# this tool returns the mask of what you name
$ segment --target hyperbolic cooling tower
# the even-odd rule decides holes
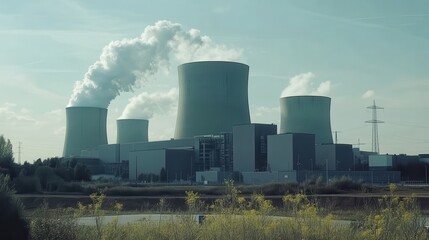
[[[143,142],[147,142],[148,140],[148,122],[150,121],[143,119],[118,119],[117,122],[117,143],[124,143]]]
[[[280,133],[308,133],[315,134],[315,144],[329,143],[333,143],[330,119],[330,106],[331,100],[329,97],[319,96],[292,96],[290,97],[286,97],[280,98],[280,110],[281,114]]]
[[[107,144],[106,122],[107,114],[107,109],[94,107],[66,107],[66,132],[63,153],[63,157],[80,156],[82,150],[88,150],[96,148],[99,145]]]
[[[248,80],[249,66],[244,64],[234,62],[214,61],[204,61],[183,64],[178,67],[179,89],[179,102],[175,133],[175,138],[177,139],[193,137],[199,135],[218,134],[222,132],[232,132],[232,125],[249,124],[250,120],[248,101]]]

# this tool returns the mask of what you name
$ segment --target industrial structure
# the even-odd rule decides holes
[[[94,107],[66,107],[66,129],[63,153],[63,157],[81,156],[81,151],[86,150],[91,150],[95,149],[100,145],[107,144],[106,122],[107,118],[107,109]]]
[[[244,64],[234,62],[214,61],[206,61],[202,62],[195,62],[183,64],[178,67],[179,91],[179,102],[175,133],[174,138],[179,139],[184,138],[188,138],[200,135],[205,135],[218,134],[222,132],[231,132],[234,125],[245,124],[250,124],[250,117],[248,99],[248,80],[249,66]]]
[[[280,98],[280,111],[281,115],[280,128],[280,134],[285,133],[307,133],[315,135],[315,144],[333,144],[330,116],[330,108],[331,100],[329,97],[319,96],[292,96],[290,97],[286,97]]]
[[[122,143],[143,142],[147,142],[148,140],[148,127],[149,121],[144,119],[118,119],[117,122],[117,142],[118,144]]]
[[[117,119],[117,144],[107,144],[106,127],[107,109],[88,107],[67,107],[67,126],[63,157],[78,156],[83,163],[86,159],[99,159],[104,165],[105,173],[126,178],[132,181],[222,183],[229,177],[246,184],[258,184],[272,182],[301,182],[314,178],[321,177],[328,181],[336,177],[347,176],[353,179],[376,183],[398,182],[401,177],[397,167],[395,169],[396,157],[372,157],[378,153],[360,151],[349,144],[333,144],[330,118],[331,98],[322,96],[296,96],[280,98],[280,131],[277,133],[277,125],[269,124],[252,123],[250,119],[248,99],[248,84],[249,66],[241,63],[220,61],[205,61],[181,64],[178,68],[179,90],[179,102],[174,139],[159,141],[148,141],[148,120],[140,119]]]

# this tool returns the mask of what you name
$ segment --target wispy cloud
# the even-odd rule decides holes
[[[326,81],[322,82],[316,87],[314,81],[315,76],[311,71],[306,73],[298,74],[291,78],[287,87],[281,92],[281,97],[301,95],[326,95],[330,92],[331,86],[331,81]]]
[[[7,88],[20,90],[31,96],[36,96],[44,99],[53,100],[64,100],[63,96],[58,95],[55,93],[49,91],[34,84],[30,79],[31,78],[22,74],[14,72],[10,72],[8,73],[0,75],[0,79],[2,79],[0,82],[0,86],[9,87]]]
[[[22,124],[30,124],[35,125],[39,123],[36,119],[31,116],[29,110],[25,108],[19,108],[16,104],[12,103],[5,103],[0,105],[0,122],[5,125],[14,126]]]
[[[375,91],[371,90],[367,90],[361,97],[364,99],[371,99],[375,97]]]

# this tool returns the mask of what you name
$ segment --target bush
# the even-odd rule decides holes
[[[57,209],[51,210],[48,209],[48,205],[44,203],[41,208],[35,211],[31,220],[30,229],[31,240],[43,240],[47,239],[52,240],[71,240],[78,239],[79,227],[76,220],[70,211],[66,209],[66,210]]]
[[[40,183],[42,190],[47,190],[48,183],[55,180],[57,177],[54,172],[52,168],[45,166],[40,166],[36,168],[35,172],[35,176],[39,178]]]
[[[22,205],[18,198],[14,194],[14,190],[11,188],[9,176],[0,174],[0,235],[0,239],[13,239],[17,240],[24,239],[28,239],[28,225],[22,215]]]
[[[17,193],[36,193],[41,191],[41,188],[39,178],[33,176],[29,177],[29,176],[20,175],[14,179],[13,182],[15,186]]]
[[[71,182],[61,182],[63,183],[59,184],[56,190],[58,192],[78,193],[80,193],[84,192],[84,188],[83,188],[81,183]]]
[[[362,188],[362,182],[358,182],[354,181],[350,178],[345,176],[340,177],[342,178],[335,178],[330,181],[330,185],[340,190],[361,190]]]

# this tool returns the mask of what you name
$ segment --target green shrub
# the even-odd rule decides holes
[[[345,176],[341,176],[343,177],[332,179],[329,184],[330,185],[337,189],[342,190],[361,190],[362,188],[362,182],[358,182],[354,181],[350,178]]]
[[[13,182],[15,186],[17,193],[37,193],[41,191],[41,188],[39,178],[38,178],[34,176],[28,176],[20,175],[14,179]]]
[[[44,203],[41,208],[37,209],[33,214],[31,219],[30,230],[31,240],[73,240],[78,239],[78,236],[80,229],[75,218],[70,210],[66,209],[49,209],[46,203]]]
[[[9,176],[0,174],[0,239],[14,239],[19,240],[24,239],[28,239],[28,225],[22,215],[22,204],[16,196],[11,184]]]
[[[77,193],[81,193],[85,190],[84,189],[81,184],[82,183],[72,182],[63,182],[57,187],[56,191],[59,192]]]

